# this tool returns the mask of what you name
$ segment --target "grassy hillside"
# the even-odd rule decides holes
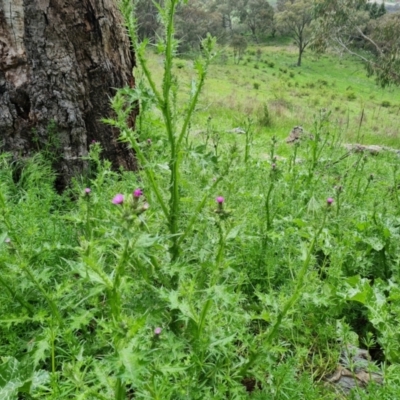
[[[302,67],[295,67],[297,53],[294,47],[265,46],[258,48],[249,48],[238,65],[234,64],[232,53],[229,49],[221,49],[212,66],[197,111],[194,130],[203,128],[210,117],[212,124],[222,131],[244,125],[249,117],[257,134],[257,140],[262,144],[274,134],[280,139],[286,138],[293,126],[300,125],[307,130],[312,130],[316,115],[321,112],[330,113],[331,129],[341,132],[344,141],[400,147],[400,127],[398,123],[400,112],[399,88],[381,89],[373,79],[367,77],[363,65],[349,56],[325,55],[318,57],[309,52],[305,54]],[[194,76],[193,61],[181,59],[177,61],[175,70],[181,85],[181,102],[187,101],[184,94]],[[150,54],[152,68],[160,79],[163,58]],[[264,115],[268,109],[268,116]]]

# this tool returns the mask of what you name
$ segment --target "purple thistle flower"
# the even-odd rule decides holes
[[[159,335],[161,334],[162,330],[162,328],[161,327],[157,327],[156,329],[155,327],[154,334],[158,336]]]
[[[112,202],[113,204],[118,205],[122,204],[124,201],[124,196],[122,194],[118,194],[113,198]]]
[[[86,195],[89,195],[91,193],[91,189],[89,188],[85,188],[84,191]]]
[[[139,198],[143,195],[143,191],[140,189],[136,189],[133,193],[134,198]]]
[[[331,204],[335,201],[334,200],[333,198],[327,198],[327,204],[328,206],[333,205]]]
[[[147,140],[147,144],[150,145],[151,145],[152,141],[149,137]]]
[[[92,144],[96,144],[97,143],[96,140],[92,140],[91,143]]]
[[[220,196],[219,195],[216,199],[216,202],[219,204],[223,204],[225,200],[224,197]]]

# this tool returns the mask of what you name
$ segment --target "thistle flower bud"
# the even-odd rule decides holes
[[[119,205],[123,204],[124,200],[124,196],[122,194],[118,194],[113,198],[112,203],[116,205]]]
[[[161,334],[162,330],[162,328],[160,327],[156,327],[154,330],[154,335],[159,336]]]
[[[133,197],[137,199],[141,197],[143,195],[143,191],[139,188],[135,190],[134,189],[133,196]]]

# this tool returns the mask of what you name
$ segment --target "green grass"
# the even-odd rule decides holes
[[[118,399],[202,400],[215,399],[335,400],[343,397],[324,381],[338,366],[340,355],[349,344],[368,349],[373,355],[366,369],[383,373],[384,385],[368,384],[367,390],[355,389],[350,397],[365,400],[399,398],[400,340],[398,329],[400,321],[400,176],[398,155],[389,151],[376,155],[347,152],[339,143],[356,139],[367,143],[396,144],[384,130],[395,124],[396,108],[382,106],[383,101],[396,104],[395,92],[377,89],[357,63],[345,59],[341,65],[334,56],[306,57],[302,68],[294,68],[295,52],[270,46],[262,49],[261,58],[274,63],[273,69],[257,60],[257,49],[249,49],[247,65],[233,65],[230,58],[215,60],[188,133],[174,159],[169,152],[172,142],[161,116],[165,102],[157,104],[138,73],[140,92],[127,88],[114,104],[119,123],[129,99],[147,102],[138,120],[136,133],[123,127],[123,137],[135,146],[142,163],[137,172],[111,171],[109,162],[100,160],[101,142],[91,145],[89,160],[91,174],[78,177],[64,194],[56,194],[49,156],[40,154],[17,165],[7,153],[0,156],[0,300],[1,396],[12,399]],[[179,60],[173,69],[181,81],[176,104],[172,101],[173,134],[178,132],[188,99],[189,82],[194,75],[190,60]],[[293,146],[283,141],[293,126],[301,124],[314,135]],[[178,208],[171,201],[171,166],[178,158],[180,163],[176,175]],[[149,53],[149,62],[158,86],[161,82],[162,58]],[[266,128],[260,122],[266,105],[272,120]],[[246,127],[246,136],[226,132],[237,126]],[[170,210],[176,211],[176,234],[170,226]],[[123,194],[124,202],[115,201],[115,194]],[[366,114],[360,129],[360,112]],[[216,203],[216,197],[224,196],[223,203]]]
[[[332,128],[342,132],[344,141],[400,147],[400,135],[397,121],[400,113],[400,102],[397,88],[381,89],[372,78],[366,77],[366,71],[361,63],[348,56],[324,55],[318,57],[310,52],[305,53],[303,64],[300,68],[295,66],[297,56],[295,47],[267,46],[260,48],[261,56],[259,61],[256,53],[259,48],[249,48],[239,65],[234,65],[230,49],[222,49],[211,68],[196,115],[193,130],[201,130],[205,125],[208,118],[212,117],[212,123],[222,131],[231,129],[243,125],[248,117],[252,119],[257,132],[257,140],[262,148],[273,134],[281,140],[286,138],[293,126],[300,125],[312,132],[314,117],[321,109],[331,113]],[[189,84],[194,75],[191,61],[183,60],[185,67],[176,70],[183,91]],[[257,120],[262,112],[265,103],[268,107],[273,124],[269,127],[258,126]],[[151,64],[156,76],[159,76],[162,65],[162,58],[150,53]],[[266,62],[275,63],[272,69]],[[260,86],[257,90],[253,87],[255,83]],[[185,102],[186,98],[182,96],[181,101]]]

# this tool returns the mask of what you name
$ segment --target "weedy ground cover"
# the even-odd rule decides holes
[[[55,177],[49,166],[51,161],[42,155],[17,164],[6,153],[0,157],[0,274],[2,316],[0,327],[1,369],[0,389],[1,399],[336,399],[342,397],[323,380],[337,368],[340,353],[350,344],[368,349],[374,358],[368,362],[367,374],[380,370],[384,378],[383,386],[370,381],[366,388],[355,388],[348,398],[373,399],[396,399],[400,393],[399,371],[400,267],[400,176],[398,154],[389,152],[373,156],[362,153],[350,153],[340,145],[346,134],[329,111],[314,111],[308,129],[313,135],[292,146],[282,147],[282,135],[256,134],[251,112],[244,114],[245,135],[222,134],[226,126],[217,115],[207,122],[200,94],[208,73],[213,71],[215,41],[209,37],[203,42],[204,56],[195,62],[196,77],[185,99],[181,93],[187,88],[175,78],[173,24],[175,1],[168,2],[162,14],[166,30],[163,79],[158,81],[144,44],[137,43],[130,1],[122,1],[122,10],[137,53],[143,76],[136,89],[122,89],[112,101],[116,117],[105,122],[120,128],[121,138],[135,149],[141,169],[136,173],[111,171],[110,163],[101,160],[101,143],[93,143],[88,158],[91,174],[76,179],[71,188],[60,196],[53,187]],[[133,131],[125,120],[139,101],[142,112]],[[280,148],[285,148],[285,158],[276,157]],[[196,134],[197,124],[205,132]]]

